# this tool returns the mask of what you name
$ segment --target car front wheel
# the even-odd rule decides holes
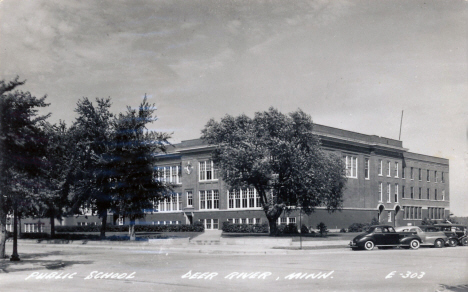
[[[366,241],[364,245],[364,248],[367,250],[373,250],[374,246],[374,243],[371,241]]]
[[[410,244],[410,248],[416,250],[414,249],[418,249],[420,246],[420,242],[416,239],[412,239],[414,240],[411,240]]]
[[[444,241],[441,239],[437,239],[434,243],[434,247],[438,248],[442,248],[444,245]]]
[[[467,246],[468,244],[468,238],[466,237],[462,239],[461,242],[463,246]]]
[[[449,238],[448,244],[450,247],[454,247],[457,246],[458,243],[456,239],[451,238],[450,240]]]

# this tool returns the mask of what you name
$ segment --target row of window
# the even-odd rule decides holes
[[[442,208],[429,207],[428,210],[428,218],[431,219],[443,219],[445,216],[445,210],[446,209]]]
[[[256,224],[261,224],[261,219],[259,218],[229,218],[227,221],[231,223],[238,224],[247,224],[251,225]]]
[[[176,184],[181,184],[181,167],[179,166],[166,166],[164,167],[158,167],[157,172],[157,180],[164,182]]]
[[[404,207],[404,219],[422,219],[422,207],[409,206],[405,206],[407,207]]]
[[[154,221],[153,220],[152,225],[177,225],[181,224],[181,221]]]
[[[438,195],[438,190],[434,188],[434,197],[431,196],[431,189],[427,187],[427,191],[424,197],[421,186],[418,189],[418,193],[415,197],[414,187],[410,187],[410,193],[408,198],[406,195],[406,189],[403,185],[401,190],[403,199],[409,199],[432,200],[430,199],[445,201],[445,190],[442,190],[440,198]],[[386,195],[387,203],[391,203],[392,201],[391,183],[387,183],[386,191]],[[378,192],[379,202],[384,202],[383,194],[384,196],[383,187],[383,183],[379,182],[378,188]],[[399,193],[399,184],[394,184],[393,202],[398,203]]]
[[[158,212],[182,211],[182,201],[181,194],[179,193],[174,193],[169,197],[165,198],[162,200],[158,201],[153,204],[153,208]]]
[[[279,218],[278,219],[277,224],[280,225],[296,224],[296,218],[294,217],[281,217]]]
[[[433,196],[432,196],[430,188],[427,188],[425,194],[423,192],[423,188],[421,187],[420,186],[417,190],[417,194],[415,194],[415,189],[414,187],[410,187],[410,192],[408,198],[406,195],[405,190],[405,186],[402,186],[402,198],[416,199],[423,200],[436,200],[445,201],[445,190],[442,190],[442,191],[439,197],[438,189],[434,189]]]
[[[97,223],[95,222],[77,222],[77,225],[80,226],[95,225],[97,225]]]
[[[394,162],[392,167],[392,161],[386,161],[384,167],[384,160],[379,159],[377,173],[379,176],[383,176],[384,172],[384,168],[387,177],[392,177],[392,171],[395,178],[399,178],[399,162]],[[343,160],[345,164],[346,172],[346,176],[350,178],[358,178],[358,160],[357,156],[348,155],[344,155]],[[364,175],[365,179],[370,179],[370,159],[365,157],[364,162]],[[431,182],[431,170],[426,170],[426,178],[427,182]],[[434,182],[438,182],[438,171],[433,171],[433,178]],[[410,178],[414,180],[414,169],[412,166],[410,169]],[[418,170],[418,176],[419,180],[422,180],[422,171],[423,171],[420,167]],[[441,172],[441,182],[444,184],[445,180],[444,172]],[[402,178],[405,179],[405,169],[403,166],[402,171]]]
[[[255,188],[250,188],[248,189],[239,189],[228,191],[228,208],[231,209],[257,208],[261,207],[260,202],[260,197],[257,193]]]
[[[414,219],[421,220],[422,218],[422,207],[412,206],[407,206],[405,207],[404,208],[404,219],[409,220]],[[444,218],[445,208],[428,207],[428,218],[431,219],[442,219]]]
[[[21,231],[27,233],[44,232],[44,223],[24,223],[24,229]]]

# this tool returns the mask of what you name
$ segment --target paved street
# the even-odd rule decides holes
[[[87,291],[91,290],[108,291],[210,291],[263,291],[267,289],[274,291],[376,291],[445,291],[465,291],[468,284],[468,247],[462,247],[438,249],[424,248],[415,251],[398,249],[392,250],[352,251],[346,248],[306,250],[278,250],[272,254],[234,254],[226,252],[211,254],[188,248],[176,251],[161,247],[146,248],[141,246],[133,248],[104,247],[98,248],[89,246],[20,244],[19,248],[22,261],[18,263],[12,263],[6,260],[1,262],[2,273],[0,275],[1,291]],[[7,247],[7,251],[11,253],[11,242]]]

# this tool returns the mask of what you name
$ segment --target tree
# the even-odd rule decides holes
[[[111,143],[111,136],[112,132],[111,125],[113,114],[109,112],[111,104],[110,98],[104,99],[96,98],[96,107],[88,98],[84,98],[78,101],[75,111],[78,115],[70,130],[73,142],[75,146],[74,154],[73,187],[74,192],[71,202],[71,211],[76,214],[80,212],[81,207],[86,206],[94,207],[97,211],[98,217],[102,219],[101,230],[101,237],[105,237],[108,210],[111,208],[112,200],[110,189],[110,176],[111,170],[107,168],[107,164],[103,157],[109,154]]]
[[[146,128],[147,123],[152,123],[156,118],[152,116],[155,110],[155,106],[148,103],[146,97],[140,105],[138,111],[128,107],[125,114],[120,113],[114,124],[113,148],[107,160],[112,167],[108,167],[113,170],[112,178],[113,184],[113,194],[114,202],[113,211],[123,217],[129,218],[129,233],[131,240],[135,240],[135,232],[134,227],[136,219],[144,218],[144,209],[153,209],[153,202],[167,195],[170,190],[163,182],[156,180],[155,165],[158,159],[158,155],[164,153],[168,144],[169,134],[150,131]]]
[[[47,138],[47,145],[46,162],[43,166],[43,175],[40,183],[40,187],[36,193],[36,197],[34,200],[39,217],[46,217],[50,218],[51,232],[51,237],[55,237],[55,219],[61,219],[69,202],[68,198],[73,180],[72,172],[75,168],[74,155],[74,144],[71,139],[69,130],[64,122],[60,120],[59,124],[52,124],[46,123],[44,128]]]
[[[0,203],[0,255],[2,259],[5,255],[6,227],[6,214],[14,209],[14,240],[12,260],[19,260],[17,253],[17,206],[26,200],[24,196],[33,192],[36,178],[40,176],[41,168],[44,162],[43,157],[45,156],[46,142],[41,125],[51,114],[41,116],[37,115],[38,108],[49,106],[45,102],[46,97],[38,98],[33,96],[28,92],[12,91],[17,87],[26,83],[18,78],[8,83],[0,80]]]
[[[340,209],[342,205],[342,195],[346,180],[344,165],[339,156],[325,153],[321,148],[319,138],[312,132],[313,128],[311,117],[300,110],[284,115],[272,107],[268,111],[255,113],[253,120],[245,115],[236,117],[227,115],[218,122],[211,119],[202,131],[202,138],[211,144],[216,145],[212,158],[219,168],[223,180],[232,188],[254,187],[259,195],[261,204],[269,223],[271,236],[276,233],[276,222],[283,211],[290,212],[298,208],[302,208],[306,214],[312,213],[316,207],[323,206],[330,212]]]

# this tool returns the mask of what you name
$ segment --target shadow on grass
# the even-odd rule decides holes
[[[0,262],[0,271],[7,273],[27,271],[44,270],[59,270],[71,266],[79,264],[92,264],[94,261],[76,261],[56,260],[52,260],[42,259],[51,256],[61,255],[61,251],[50,251],[52,252],[42,253],[20,254],[21,260],[16,262],[9,261],[9,258],[1,259]]]

